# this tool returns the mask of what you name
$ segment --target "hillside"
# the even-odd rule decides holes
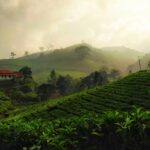
[[[148,69],[148,63],[150,60],[150,53],[147,54],[140,59],[141,63],[142,70],[143,69]],[[133,70],[131,71],[135,72],[139,70],[139,65],[138,60],[137,62],[133,64],[128,67],[128,70]]]
[[[26,107],[23,109],[12,110],[7,112],[9,117],[5,117],[9,120],[12,119],[21,118],[19,117],[24,118],[30,120],[37,118],[39,119],[46,120],[54,120],[54,119],[67,117],[67,118],[71,116],[78,116],[82,115],[87,112],[103,113],[104,111],[113,110],[118,110],[129,111],[133,105],[137,106],[142,107],[147,110],[150,110],[150,72],[146,71],[142,71],[128,76],[118,81],[112,83],[105,86],[99,87],[79,93],[60,99],[54,100],[50,100],[47,102],[43,102],[40,104],[38,104]]]
[[[138,58],[138,56],[142,56],[140,57],[144,56],[144,53],[138,51],[122,46],[118,47],[106,47],[102,48],[102,50],[104,54],[107,59],[111,58],[111,63],[115,63],[113,65],[114,65],[114,68],[122,68],[121,70],[124,72],[126,72],[127,66],[129,64],[131,65],[134,61],[134,63],[137,62]],[[118,62],[116,63],[114,62]],[[109,65],[111,65],[110,63]]]
[[[63,49],[59,49],[52,51],[54,52],[49,51],[41,53],[37,53],[15,59],[10,59],[0,60],[0,68],[5,68],[10,69],[17,70],[24,66],[28,66],[32,68],[34,75],[35,79],[42,82],[41,80],[45,79],[46,81],[49,74],[52,69],[56,69],[60,74],[65,74],[63,75],[69,74],[74,77],[77,78],[84,76],[88,73],[103,67],[110,68],[114,68],[118,69],[122,71],[126,70],[127,66],[134,63],[136,61],[137,57],[143,55],[143,54],[134,50],[128,48],[122,47],[115,47],[103,48],[101,49],[95,48],[87,44],[78,44]]]
[[[4,93],[0,92],[0,138],[0,149],[3,150],[23,150],[31,149],[40,150],[77,150],[112,150],[112,148],[115,150],[149,150],[150,142],[150,76],[150,71],[140,71],[142,72],[135,73],[117,81],[104,86],[98,87],[79,93],[59,99],[55,99],[39,103],[39,104],[28,105],[14,104]],[[139,108],[136,107],[143,107]]]

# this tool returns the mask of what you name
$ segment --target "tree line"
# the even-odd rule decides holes
[[[55,98],[68,95],[77,92],[87,89],[97,86],[106,84],[107,83],[111,80],[117,79],[120,75],[119,71],[115,69],[113,69],[109,71],[105,69],[101,69],[97,71],[95,71],[86,76],[79,79],[75,79],[73,78],[69,75],[59,75],[53,68],[50,72],[50,74],[46,83],[43,83],[39,85],[35,82],[32,76],[32,72],[31,68],[26,66],[20,69],[19,72],[23,74],[23,78],[21,79],[15,79],[14,81],[15,83],[12,89],[11,87],[8,93],[10,97],[15,100],[20,101],[29,102],[42,101],[46,100],[50,98]]]

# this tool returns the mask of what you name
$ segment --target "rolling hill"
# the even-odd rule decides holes
[[[95,48],[87,44],[78,44],[62,49],[58,49],[53,51],[49,51],[41,53],[37,53],[22,57],[14,59],[6,59],[0,60],[0,68],[3,68],[17,70],[24,66],[28,66],[32,68],[34,75],[35,79],[42,82],[44,79],[44,76],[46,81],[51,70],[54,69],[58,71],[58,73],[63,74],[69,74],[74,77],[76,78],[87,75],[89,73],[95,70],[99,69],[103,67],[110,68],[114,68],[118,69],[122,71],[126,70],[127,66],[134,63],[136,61],[137,57],[137,56],[141,56],[144,54],[137,51],[124,47],[115,47],[103,48],[101,49]]]
[[[50,100],[42,103],[24,107],[20,109],[8,110],[7,113],[7,118],[6,116],[1,114],[1,118],[9,120],[20,118],[23,118],[29,120],[35,119],[48,120],[54,120],[60,118],[67,118],[73,116],[80,116],[87,112],[100,114],[106,111],[114,110],[118,110],[129,111],[132,107],[134,105],[141,107],[142,107],[147,110],[150,110],[150,72],[148,71],[143,71],[136,73],[128,76],[118,81],[113,82],[107,85],[94,88],[80,93],[74,94],[70,96],[59,99]]]

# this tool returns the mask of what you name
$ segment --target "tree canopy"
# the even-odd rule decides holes
[[[26,66],[22,68],[18,71],[23,74],[25,78],[28,77],[30,77],[32,74],[31,68],[27,66]]]

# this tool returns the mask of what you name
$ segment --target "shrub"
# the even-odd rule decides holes
[[[31,92],[27,93],[26,94],[19,90],[18,90],[11,92],[11,97],[12,99],[17,101],[20,102],[30,102],[35,101],[33,102],[37,101],[38,97],[37,99],[37,94],[35,92]]]
[[[77,150],[75,149],[82,150],[127,150],[148,150],[150,146],[150,112],[142,111],[140,109],[136,109],[130,113],[118,112],[107,112],[100,116],[93,114],[88,114],[84,116],[80,117],[74,117],[66,120],[64,119],[60,120],[56,120],[52,122],[42,122],[39,120],[32,120],[31,122],[27,122],[22,120],[18,120],[11,122],[0,123],[0,140],[0,149],[13,149],[17,150],[22,149],[28,149],[57,150]]]
[[[0,92],[0,100],[10,100],[10,98],[3,93],[5,92]]]

